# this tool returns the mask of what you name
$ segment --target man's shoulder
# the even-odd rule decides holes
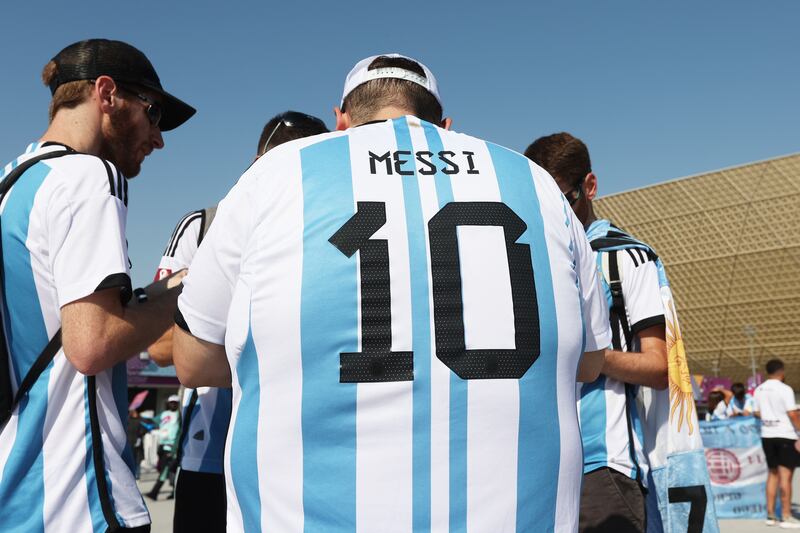
[[[127,204],[127,181],[116,168],[114,164],[97,156],[82,153],[72,152],[56,158],[42,162],[52,169],[50,175],[61,191],[68,191],[71,198],[77,198],[99,194],[108,194],[117,198]]]
[[[790,386],[776,379],[767,379],[754,390],[754,395],[779,391],[793,390]]]

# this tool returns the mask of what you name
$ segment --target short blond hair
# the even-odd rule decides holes
[[[90,96],[92,89],[92,84],[84,80],[63,83],[57,88],[52,97],[49,107],[49,121],[51,122],[60,108],[73,108],[82,103]],[[42,80],[45,86],[49,87],[58,74],[58,66],[53,59],[44,66],[42,73]]]

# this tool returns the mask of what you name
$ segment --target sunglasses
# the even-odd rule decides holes
[[[313,125],[319,127],[324,131],[328,129],[322,120],[316,117],[303,113],[293,111],[289,111],[278,115],[279,119],[263,146],[264,152],[270,144],[272,138],[282,125],[286,127],[293,127]]]
[[[145,112],[151,125],[158,127],[163,114],[163,108],[161,104],[146,95],[118,84],[117,87],[120,90],[136,97],[147,105]]]
[[[583,186],[584,180],[582,179],[571,189],[563,193],[566,198],[572,207],[581,197],[583,193]]]

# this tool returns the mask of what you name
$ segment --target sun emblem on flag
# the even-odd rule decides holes
[[[670,424],[677,416],[677,431],[680,432],[685,421],[690,436],[694,429],[692,422],[695,406],[693,398],[693,390],[686,357],[685,348],[673,303],[669,300],[668,305],[666,340],[668,355],[668,368],[670,408]]]

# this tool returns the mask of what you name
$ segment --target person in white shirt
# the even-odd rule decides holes
[[[766,488],[768,525],[779,523],[782,528],[793,529],[800,529],[800,523],[791,516],[792,488],[792,479],[794,470],[800,458],[795,448],[795,444],[798,438],[795,430],[800,429],[800,417],[797,412],[794,392],[792,388],[784,383],[784,363],[778,359],[771,359],[766,365],[768,379],[755,390],[754,394],[756,415],[762,419],[761,432],[762,442],[769,471]],[[775,517],[775,499],[779,486],[781,493],[782,517]]]

